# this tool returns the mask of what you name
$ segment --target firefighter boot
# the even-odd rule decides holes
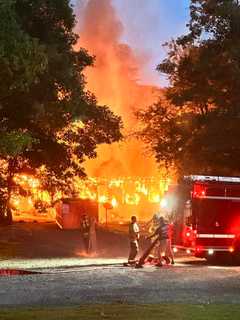
[[[168,256],[163,256],[162,258],[165,260],[166,264],[170,264],[171,261],[170,260]]]
[[[158,267],[162,267],[164,265],[162,263],[158,263],[154,266]]]

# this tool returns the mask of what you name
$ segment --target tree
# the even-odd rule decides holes
[[[169,44],[170,50],[167,58],[158,66],[158,70],[167,74],[171,82],[171,86],[168,89],[167,95],[172,101],[178,105],[182,105],[189,103],[199,108],[200,112],[204,113],[208,112],[209,107],[215,106],[222,110],[231,110],[238,113],[240,100],[239,86],[240,82],[239,54],[240,48],[240,6],[236,0],[223,0],[219,1],[215,0],[193,0],[190,7],[191,19],[189,24],[190,34],[181,37]]]
[[[5,214],[9,223],[12,219],[11,215],[10,204],[12,189],[14,184],[13,180],[15,171],[16,173],[19,169],[19,165],[22,161],[21,156],[25,149],[30,149],[33,141],[32,137],[27,133],[10,131],[12,132],[6,133],[1,132],[0,141],[1,169],[0,172],[0,221],[4,219]]]
[[[171,174],[183,175],[190,174],[239,175],[239,164],[240,150],[238,142],[240,134],[239,123],[239,118],[234,116],[230,118],[228,114],[219,115],[218,110],[210,112],[204,117],[199,113],[190,109],[186,108],[179,109],[179,107],[171,104],[163,98],[146,110],[139,111],[137,115],[141,123],[141,127],[137,133],[137,136],[144,141],[150,150],[155,154],[157,162],[171,172]]]
[[[3,67],[3,73],[0,73],[0,119],[1,123],[0,138],[0,158],[6,162],[8,177],[2,175],[2,180],[8,181],[8,196],[1,201],[5,203],[5,208],[9,206],[9,199],[14,185],[13,177],[16,172],[32,171],[44,165],[49,173],[57,177],[67,173],[84,175],[82,164],[85,157],[94,157],[97,144],[102,143],[110,143],[121,139],[121,120],[111,112],[107,106],[98,106],[95,97],[85,89],[85,79],[83,73],[84,67],[93,65],[94,59],[83,49],[74,51],[74,46],[78,38],[73,31],[75,24],[75,18],[69,0],[3,0],[0,7],[1,26],[4,31],[0,39],[0,62]],[[18,152],[9,153],[9,146],[13,146],[12,139],[16,142]],[[78,123],[82,124],[76,128],[73,124]]]
[[[161,129],[161,136],[149,122],[141,133],[144,139],[149,139],[151,130],[154,142],[153,148],[157,158],[175,166],[180,174],[188,173],[219,174],[240,174],[240,168],[238,162],[240,151],[238,140],[240,133],[239,127],[240,103],[240,4],[233,0],[192,0],[190,7],[189,33],[167,44],[168,48],[168,57],[158,65],[157,69],[168,76],[170,85],[166,88],[165,95],[166,99],[161,101],[139,117],[143,119],[149,118],[154,124],[158,123]],[[165,120],[162,115],[162,108],[167,115]]]
[[[46,70],[47,62],[47,58],[44,51],[44,47],[40,45],[38,40],[30,37],[22,31],[17,21],[17,16],[14,10],[14,1],[3,0],[0,4],[0,107],[2,110],[9,97],[18,90],[28,90],[30,85],[38,81],[38,76]],[[7,131],[6,118],[2,115],[1,119],[0,142],[1,171],[0,196],[2,201],[0,203],[2,210],[0,210],[0,220],[3,219],[4,211],[4,207],[9,206],[11,188],[12,172],[11,168],[15,166],[15,159],[22,153],[25,148],[29,147],[32,141],[30,134],[22,131]],[[8,217],[11,221],[11,217],[7,209]]]
[[[22,90],[28,90],[29,86],[38,80],[38,76],[47,68],[47,57],[45,53],[44,46],[39,43],[38,39],[32,38],[21,29],[19,24],[17,21],[17,16],[14,7],[14,0],[2,0],[0,4],[0,91],[0,98],[1,96],[0,104],[10,96],[13,91],[17,89]]]

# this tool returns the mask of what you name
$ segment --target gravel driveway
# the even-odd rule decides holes
[[[0,305],[10,306],[21,305],[74,305],[94,303],[110,303],[114,302],[125,303],[158,303],[162,302],[205,303],[239,303],[240,299],[240,267],[234,266],[209,266],[204,262],[192,259],[178,259],[175,266],[166,266],[160,269],[152,266],[147,266],[143,269],[135,269],[122,267],[120,260],[102,261],[98,261],[99,265],[97,267],[97,258],[90,263],[70,265],[52,266],[41,266],[37,270],[45,273],[41,274],[20,276],[0,277]]]

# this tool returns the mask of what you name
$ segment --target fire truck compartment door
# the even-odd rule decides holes
[[[230,233],[237,232],[238,227],[240,233],[240,201],[229,200],[207,199],[197,199],[193,205],[193,210],[196,221],[197,229],[198,233],[206,233],[217,234]]]

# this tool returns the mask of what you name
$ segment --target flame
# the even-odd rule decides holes
[[[39,214],[36,208],[35,209],[35,204],[40,201],[48,206],[52,205],[51,204],[51,198],[49,194],[46,190],[42,190],[41,181],[35,177],[30,175],[22,174],[16,174],[13,179],[15,184],[15,188],[10,200],[11,207],[14,209],[13,214],[13,219],[17,220],[17,219],[21,218],[25,219],[31,219],[31,218],[35,219]],[[41,218],[44,222],[44,220],[51,220],[54,218],[49,218],[49,216],[41,214]],[[22,195],[22,192],[19,190],[24,190],[25,195]]]
[[[111,201],[111,203],[113,207],[114,208],[118,206],[118,202],[117,202],[116,198],[113,198]]]
[[[40,181],[32,176],[30,176],[22,174],[16,174],[14,178],[14,182],[19,185],[26,188],[37,189],[40,185]]]
[[[108,199],[108,197],[104,195],[100,195],[102,196],[99,196],[99,201],[98,199],[99,203],[107,203]]]
[[[121,41],[124,28],[116,13],[111,0],[89,0],[85,5],[80,7],[76,12],[79,23],[76,29],[80,36],[80,40],[77,46],[86,48],[90,53],[96,57],[95,66],[86,71],[88,89],[95,94],[100,104],[105,105],[109,105],[114,112],[122,117],[124,123],[126,139],[123,143],[117,144],[100,146],[98,149],[98,159],[87,161],[86,166],[88,175],[101,177],[104,176],[110,178],[122,176],[148,176],[158,174],[158,168],[153,157],[147,157],[144,153],[144,145],[132,137],[132,130],[136,124],[136,120],[133,113],[138,109],[149,105],[156,101],[160,93],[160,89],[152,86],[141,85],[138,81],[140,70],[144,63],[144,59],[129,46]]]
[[[159,209],[159,205],[164,202],[164,194],[170,183],[170,179],[162,180],[158,177],[151,177],[147,178],[137,177],[122,177],[117,179],[113,178],[113,179],[91,177],[87,179],[81,179],[77,177],[73,180],[73,196],[76,198],[93,200],[99,203],[99,207],[100,221],[104,221],[105,217],[105,203],[112,207],[110,218],[114,221],[122,222],[128,220],[131,215],[133,210],[137,212],[138,216],[143,219],[150,219],[153,212]],[[36,214],[35,204],[39,201],[41,201],[51,206],[51,196],[46,190],[42,190],[41,181],[34,177],[23,174],[22,175],[18,174],[14,178],[15,183],[25,190],[27,195],[25,197],[20,195],[17,188],[11,199],[12,206],[16,211],[18,215],[28,212]],[[61,191],[57,191],[54,196],[55,200],[60,199],[65,196]]]
[[[145,185],[140,183],[139,181],[136,181],[136,190],[139,192],[145,194],[143,195],[148,195],[148,191],[149,192]]]
[[[149,201],[153,203],[160,203],[161,199],[161,196],[160,195],[155,193],[151,193],[149,197]]]
[[[114,187],[121,187],[123,183],[123,180],[121,179],[113,179],[109,181],[109,188]]]
[[[125,200],[126,204],[133,205],[138,205],[140,201],[141,198],[140,198],[139,194],[135,193],[131,195],[130,194],[126,194]]]

